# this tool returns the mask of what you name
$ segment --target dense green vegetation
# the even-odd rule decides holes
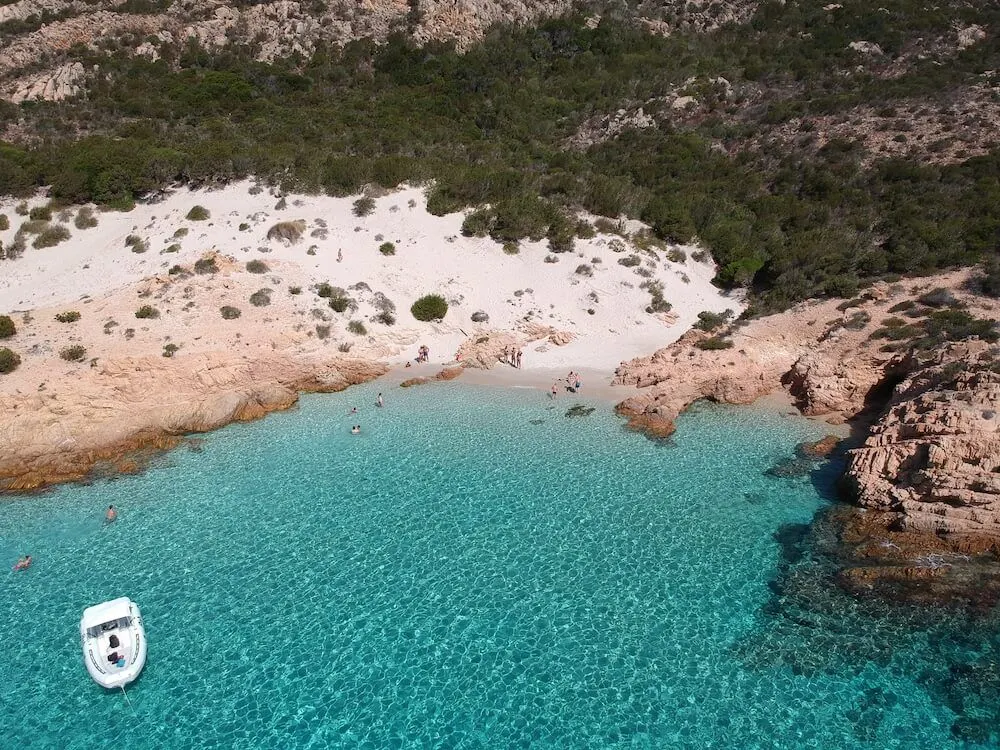
[[[87,65],[100,64],[110,75],[95,81],[85,101],[26,104],[6,116],[22,116],[42,141],[29,149],[0,143],[0,183],[14,193],[51,183],[55,199],[128,208],[136,198],[169,182],[213,183],[255,174],[281,183],[281,188],[349,195],[369,184],[390,188],[405,180],[434,181],[427,207],[438,214],[479,206],[462,227],[467,234],[488,235],[513,248],[523,237],[548,238],[553,253],[573,249],[576,207],[612,218],[624,214],[646,219],[660,238],[682,242],[697,237],[710,247],[721,268],[716,282],[727,287],[751,285],[762,310],[818,294],[849,296],[870,279],[967,263],[995,254],[1000,243],[1000,151],[945,168],[897,160],[864,167],[858,145],[834,140],[814,154],[802,149],[770,154],[744,146],[776,125],[797,116],[838,112],[865,102],[887,107],[902,97],[939,96],[1000,64],[1000,35],[992,33],[942,66],[926,59],[892,80],[856,70],[860,58],[848,43],[862,38],[895,55],[916,39],[950,32],[954,20],[1000,25],[1000,8],[931,8],[915,0],[893,0],[878,4],[847,0],[833,13],[819,0],[767,1],[748,25],[727,27],[710,34],[647,35],[638,25],[609,12],[594,30],[577,18],[548,22],[535,29],[498,28],[463,56],[441,43],[419,48],[400,35],[380,47],[361,41],[264,65],[253,61],[250,48],[210,54],[194,45],[161,48],[161,60],[121,59],[86,50],[75,51]],[[626,107],[683,91],[696,95],[708,108],[701,120],[624,133],[582,149],[568,145],[584,124]],[[720,75],[736,86],[754,84],[765,94],[755,101],[728,101],[712,80]],[[367,197],[357,200],[356,213],[363,217],[375,204]]]
[[[428,294],[416,300],[411,307],[411,313],[415,319],[426,322],[430,321],[443,319],[447,313],[449,307],[447,302],[441,295],[435,294]]]

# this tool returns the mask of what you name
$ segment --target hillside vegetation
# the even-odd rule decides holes
[[[870,279],[972,263],[995,254],[1000,243],[1000,152],[993,145],[994,118],[969,114],[1000,103],[1000,12],[996,4],[985,8],[902,0],[880,3],[791,1],[761,3],[746,23],[656,36],[636,13],[554,19],[534,28],[497,27],[463,53],[436,41],[421,46],[402,33],[380,45],[362,40],[261,63],[251,43],[209,52],[192,42],[160,46],[157,61],[79,47],[72,54],[88,69],[97,64],[107,75],[90,80],[85,96],[58,102],[28,102],[2,107],[8,142],[0,145],[0,185],[16,194],[49,184],[56,200],[127,208],[136,198],[177,180],[202,185],[256,174],[290,189],[352,194],[373,183],[389,189],[404,181],[434,181],[427,203],[436,214],[490,203],[489,233],[501,241],[565,234],[569,211],[579,207],[604,216],[640,216],[664,239],[704,241],[720,265],[720,286],[752,285],[759,309],[773,309],[815,294],[849,296]],[[875,117],[889,134],[880,140],[867,126]],[[920,129],[932,117],[945,136]]]

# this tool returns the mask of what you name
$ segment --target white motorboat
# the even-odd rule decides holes
[[[122,688],[137,678],[146,661],[147,645],[141,614],[138,606],[126,596],[86,608],[81,619],[80,631],[83,654],[87,670],[92,678],[103,687],[113,689]]]

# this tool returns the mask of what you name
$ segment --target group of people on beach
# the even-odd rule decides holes
[[[572,393],[577,393],[581,389],[582,383],[579,373],[572,371],[571,370],[566,379],[566,390]]]
[[[522,360],[522,350],[518,347],[511,346],[504,348],[501,361],[514,367],[520,369]]]
[[[429,362],[429,348],[425,345],[421,345],[418,349],[418,355],[415,360],[419,363]]]
[[[25,554],[20,557],[17,562],[13,565],[12,569],[14,572],[27,570],[31,566],[33,559],[30,554]],[[113,504],[108,506],[104,519],[104,525],[113,523],[118,519],[118,512]]]

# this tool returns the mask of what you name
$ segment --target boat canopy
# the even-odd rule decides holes
[[[84,610],[81,623],[82,627],[88,629],[97,628],[104,624],[113,623],[121,626],[123,619],[126,624],[131,615],[131,601],[127,596],[90,607]]]

